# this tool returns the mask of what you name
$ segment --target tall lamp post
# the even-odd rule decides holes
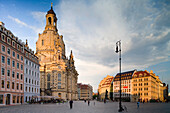
[[[123,111],[123,109],[121,103],[121,41],[117,41],[116,44],[116,51],[114,52],[118,53],[119,51],[119,56],[120,70],[120,92],[119,90],[120,94],[119,105],[119,111],[118,109],[119,112]]]

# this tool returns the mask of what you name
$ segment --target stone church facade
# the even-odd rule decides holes
[[[45,29],[42,34],[39,34],[39,37],[36,43],[36,55],[38,56],[40,64],[40,80],[41,96],[55,96],[61,99],[68,100],[77,100],[78,98],[77,85],[78,74],[75,68],[74,64],[74,60],[72,50],[68,59],[65,55],[65,46],[62,35],[59,35],[57,27],[57,18],[52,6],[51,5],[51,9],[47,12],[46,17],[46,24]]]

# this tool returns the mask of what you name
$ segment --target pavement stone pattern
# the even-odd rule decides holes
[[[96,101],[92,101],[90,102],[90,106],[88,106],[88,103],[83,101],[74,101],[73,105],[73,109],[70,109],[69,107],[69,103],[51,104],[31,104],[25,105],[7,106],[0,106],[0,113],[119,113],[118,111],[119,103],[117,102],[111,102],[105,103]],[[127,108],[127,112],[130,113],[170,113],[170,103],[140,103],[140,106],[138,110],[137,108],[137,104],[135,103],[127,102],[123,102],[122,105],[125,105]],[[126,111],[121,112],[124,113],[126,113]],[[94,103],[94,102],[95,102],[95,106]]]

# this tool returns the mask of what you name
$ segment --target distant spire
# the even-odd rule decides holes
[[[28,47],[27,38],[26,41],[25,47]]]
[[[51,9],[53,7],[53,3],[51,3]]]
[[[71,49],[70,59],[73,60],[73,56],[72,51]]]

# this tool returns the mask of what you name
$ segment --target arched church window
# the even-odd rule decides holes
[[[48,74],[47,77],[47,81],[50,81],[50,74]]]
[[[48,18],[48,23],[51,24],[51,17]]]
[[[61,81],[61,74],[59,72],[58,77],[58,81]]]
[[[44,44],[44,40],[42,40],[42,47]]]

